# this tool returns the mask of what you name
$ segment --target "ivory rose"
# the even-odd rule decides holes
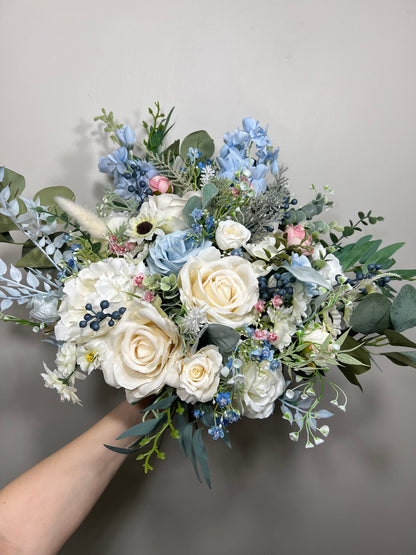
[[[183,219],[182,213],[187,202],[191,196],[202,197],[202,191],[189,191],[181,197],[175,194],[167,193],[161,195],[149,196],[148,201],[153,210],[163,214],[163,218],[164,222],[162,228],[165,233],[170,233],[177,230],[184,230],[189,228],[189,226]]]
[[[250,262],[238,256],[229,256],[222,258],[219,250],[214,247],[209,247],[201,252],[196,258],[191,257],[178,274],[178,282],[181,299],[188,310],[197,307],[203,308],[208,322],[222,324],[234,328],[239,327],[250,321],[253,308],[258,299],[258,282]]]
[[[218,387],[222,365],[222,358],[217,346],[209,345],[201,349],[191,356],[181,359],[178,366],[179,368],[178,380],[175,385],[179,398],[186,403],[204,402],[210,401],[214,396]]]
[[[245,377],[245,389],[243,395],[240,400],[240,405],[239,407],[241,414],[249,418],[268,418],[273,412],[276,399],[285,391],[285,380],[281,369],[274,371],[268,369],[269,362],[261,363],[268,368],[259,368],[256,363],[252,362],[243,364],[240,370],[241,374]]]
[[[178,360],[182,355],[181,343],[177,328],[169,319],[164,317],[151,305],[136,301],[131,303],[121,320],[105,338],[101,355],[103,361],[101,366],[105,380],[110,385],[117,388],[125,387],[127,400],[131,402],[159,392],[165,384],[170,385],[177,382]]]
[[[219,222],[216,232],[215,240],[219,248],[223,250],[233,249],[237,249],[245,245],[250,238],[251,234],[249,230],[243,225],[232,220],[223,220]]]

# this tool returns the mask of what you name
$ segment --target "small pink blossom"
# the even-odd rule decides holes
[[[267,339],[270,343],[277,341],[278,337],[278,335],[274,332],[268,332]]]
[[[143,296],[143,300],[146,302],[150,302],[149,303],[153,301],[155,297],[154,293],[151,291],[147,290],[147,292],[146,290]]]
[[[141,273],[135,276],[134,275],[133,281],[134,285],[139,288],[143,288],[144,287],[143,285],[144,275]]]
[[[149,186],[152,191],[161,193],[161,194],[169,192],[173,192],[173,187],[171,182],[166,177],[159,175],[152,177],[149,181]]]
[[[231,187],[230,190],[232,197],[235,198],[239,196],[239,189],[235,187]]]
[[[268,335],[268,332],[265,330],[256,330],[254,333],[254,339],[259,340],[266,340]]]
[[[283,300],[279,295],[275,295],[272,299],[272,304],[274,308],[278,308],[283,304]]]
[[[134,242],[130,242],[122,244],[121,245],[117,243],[117,239],[115,235],[111,235],[109,239],[109,249],[110,253],[120,256],[124,255],[125,253],[130,251],[134,249],[135,245],[135,243]]]
[[[254,306],[255,310],[260,313],[264,312],[265,308],[265,301],[258,301]]]
[[[305,239],[306,235],[305,228],[301,225],[293,226],[295,225],[291,224],[286,227],[285,233],[287,234],[287,247],[292,246],[311,247],[311,238],[310,236]],[[302,254],[311,254],[312,250],[311,248],[305,248],[300,250]]]

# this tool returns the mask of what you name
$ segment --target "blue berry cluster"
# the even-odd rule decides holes
[[[365,274],[361,271],[355,271],[355,278],[348,278],[345,283],[352,286],[358,285],[360,281],[368,279],[372,279],[376,277],[378,271],[382,268],[381,264],[369,264],[367,268],[367,273]],[[391,278],[388,276],[383,276],[376,280],[376,282],[380,287],[384,287],[390,282]],[[361,292],[365,292],[364,288]]]
[[[261,300],[268,301],[276,295],[280,296],[285,303],[289,303],[294,294],[293,285],[296,281],[296,278],[287,273],[282,273],[277,272],[268,276],[261,276],[258,278],[259,286],[259,296]],[[274,279],[275,285],[269,286],[272,276]]]
[[[283,204],[278,208],[285,210],[284,217],[285,219],[289,219],[290,217],[290,213],[287,211],[290,209],[290,205],[296,205],[298,202],[298,200],[294,198],[292,199],[288,198],[290,197],[285,197],[283,200]]]
[[[116,320],[120,320],[122,315],[126,312],[126,307],[122,307],[117,310],[110,313],[103,312],[108,308],[110,304],[108,300],[102,300],[100,303],[101,310],[97,312],[93,310],[91,303],[86,303],[85,308],[88,312],[84,315],[83,319],[79,323],[80,328],[86,328],[88,324],[93,331],[98,331],[100,328],[100,323],[107,318],[111,318],[110,319],[107,324],[111,327],[114,326]]]
[[[100,157],[98,166],[100,171],[112,175],[116,194],[120,197],[126,200],[135,200],[141,204],[152,192],[149,186],[149,180],[158,174],[157,169],[151,164],[145,161],[129,156],[128,148],[124,146],[118,149],[106,157]]]

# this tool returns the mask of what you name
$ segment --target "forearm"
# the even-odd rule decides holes
[[[85,518],[125,459],[125,456],[113,452],[104,447],[103,443],[110,443],[126,429],[138,422],[139,410],[125,401],[82,435],[19,477],[0,492],[0,552],[5,555],[17,553],[40,555],[55,554]],[[124,446],[130,441],[124,439]]]

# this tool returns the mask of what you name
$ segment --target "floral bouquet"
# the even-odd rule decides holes
[[[129,448],[107,447],[122,453],[136,453],[146,472],[152,469],[151,457],[165,458],[159,446],[166,431],[178,440],[183,451],[190,459],[197,475],[211,485],[203,432],[230,445],[230,428],[242,418],[269,418],[277,405],[292,428],[289,437],[296,442],[303,433],[308,449],[323,442],[330,430],[325,421],[333,414],[319,405],[325,388],[333,392],[331,404],[345,411],[347,398],[335,380],[342,376],[359,387],[358,375],[369,370],[378,347],[391,346],[380,353],[398,365],[416,367],[416,345],[401,333],[416,325],[416,291],[409,283],[396,292],[391,284],[400,279],[412,280],[416,271],[393,269],[393,255],[404,243],[381,247],[381,242],[366,234],[353,243],[349,237],[382,219],[359,211],[357,221],[344,226],[319,218],[332,204],[328,187],[320,193],[313,187],[313,199],[302,207],[289,191],[284,168],[278,168],[278,148],[274,148],[265,128],[252,118],[244,118],[241,129],[224,134],[224,144],[216,157],[214,142],[206,131],[197,131],[165,147],[173,110],[165,117],[158,104],[149,111],[151,122],[143,122],[141,145],[130,127],[116,124],[112,112],[97,116],[118,148],[98,162],[100,171],[109,175],[112,181],[93,213],[74,202],[74,194],[64,186],[39,190],[33,200],[23,197],[24,177],[4,167],[0,168],[0,241],[17,244],[14,233],[25,234],[21,258],[10,268],[0,259],[0,319],[26,325],[57,346],[56,370],[44,366],[44,385],[57,390],[61,399],[79,403],[76,385],[93,371],[101,371],[108,385],[124,389],[129,403],[153,396],[139,422],[120,437],[133,437]],[[27,319],[4,313],[15,303],[27,305]]]

